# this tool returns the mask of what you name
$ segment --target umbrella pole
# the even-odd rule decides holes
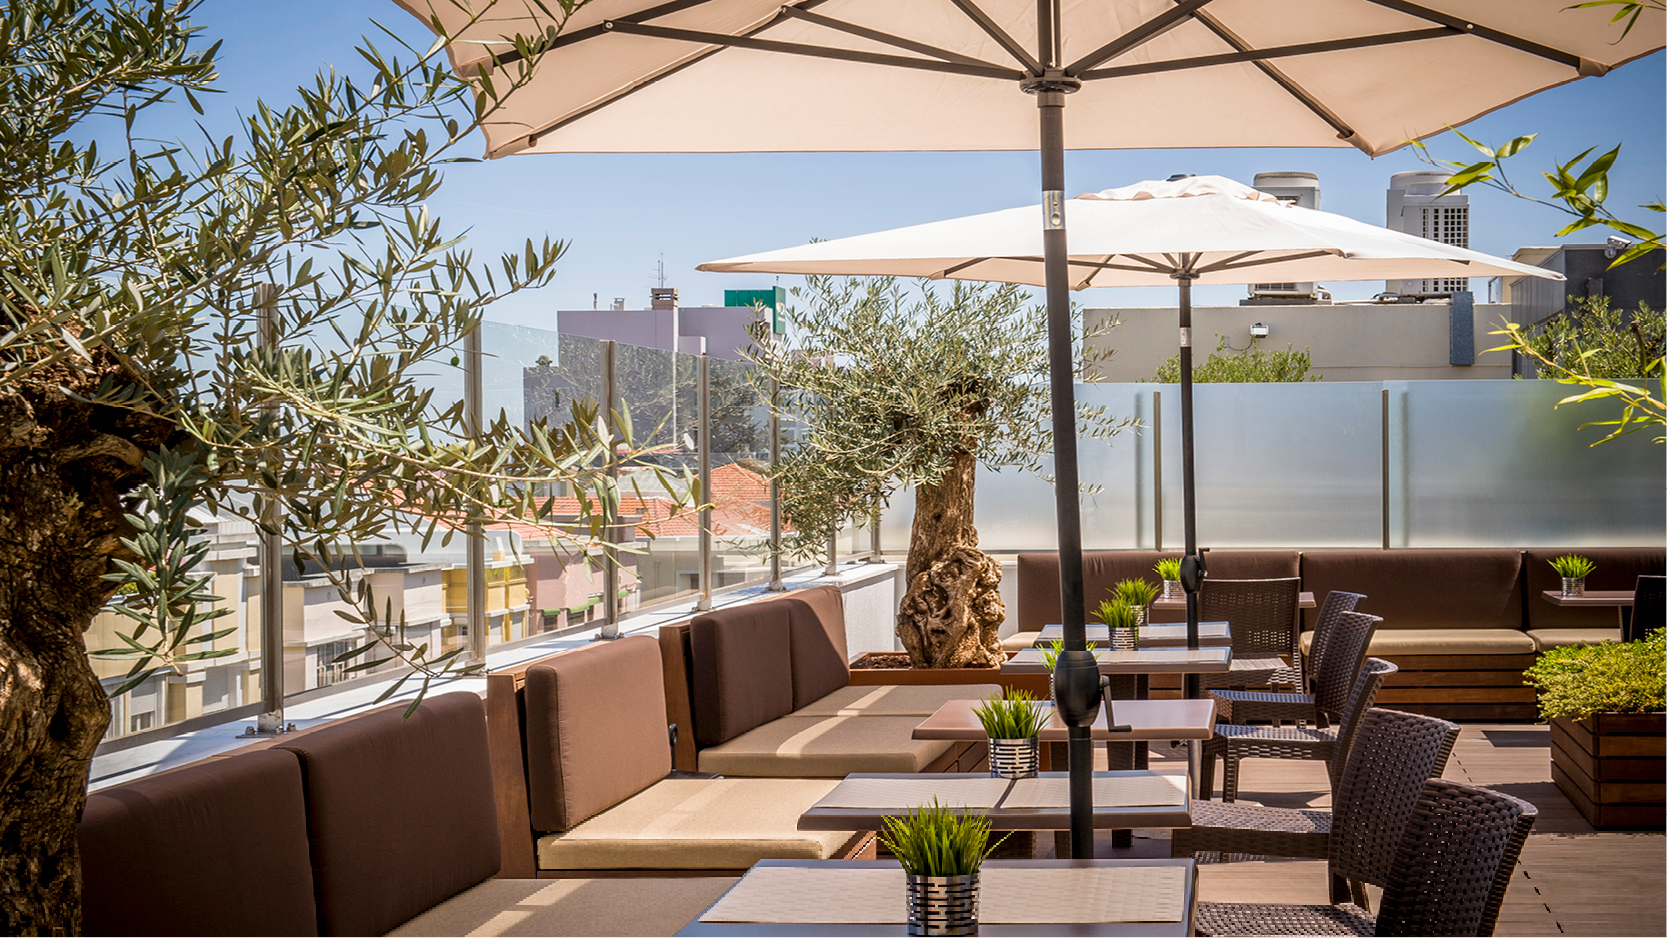
[[[1037,94],[1041,135],[1041,172],[1044,201],[1043,234],[1059,566],[1064,647],[1055,668],[1055,700],[1061,720],[1067,725],[1071,816],[1070,837],[1072,858],[1093,858],[1092,757],[1091,727],[1100,707],[1100,674],[1096,660],[1086,649],[1085,608],[1082,561],[1074,387],[1075,361],[1069,290],[1064,203],[1063,91],[1042,89]]]
[[[1195,479],[1193,412],[1191,274],[1184,271],[1175,275],[1179,291],[1179,325],[1180,337],[1179,360],[1180,381],[1184,546],[1181,575],[1187,606],[1187,648],[1199,648],[1199,593],[1205,573],[1204,562],[1198,551],[1196,533]]]

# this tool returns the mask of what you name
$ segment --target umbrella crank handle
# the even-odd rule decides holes
[[[1115,723],[1113,712],[1113,702],[1109,695],[1110,677],[1102,675],[1100,679],[1100,693],[1106,710],[1108,727],[1108,732],[1116,733],[1125,732],[1132,732],[1132,727],[1128,725],[1119,725]]]

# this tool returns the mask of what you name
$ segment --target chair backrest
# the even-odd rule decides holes
[[[647,635],[588,645],[527,668],[524,690],[524,733],[531,827],[542,832],[565,831],[656,783],[671,771],[660,645]]]
[[[1318,667],[1315,684],[1315,707],[1332,718],[1338,718],[1346,706],[1371,640],[1382,619],[1363,613],[1348,611],[1340,613],[1330,631],[1326,655]]]
[[[1321,605],[1313,632],[1314,636],[1305,665],[1304,673],[1312,679],[1319,674],[1323,665],[1324,656],[1338,618],[1343,612],[1352,612],[1365,595],[1339,590],[1333,590],[1327,593]]]
[[[1639,575],[1636,582],[1630,628],[1631,634],[1622,637],[1625,641],[1641,640],[1650,632],[1667,626],[1667,576]]]
[[[1398,666],[1391,662],[1376,658],[1367,658],[1363,664],[1339,719],[1334,753],[1328,764],[1328,768],[1334,792],[1354,741],[1359,730],[1362,715],[1373,707],[1377,693],[1388,676],[1398,671]]]
[[[1426,782],[1396,850],[1376,921],[1376,935],[1459,936],[1490,936],[1519,855],[1538,812],[1532,804],[1490,789],[1432,778]]]
[[[1296,635],[1296,614],[1301,582],[1297,576],[1287,578],[1230,580],[1206,578],[1200,597],[1200,619],[1213,621],[1224,620],[1231,622],[1233,656],[1237,658],[1297,654]]]
[[[1457,724],[1427,716],[1374,708],[1364,714],[1333,798],[1331,833],[1329,841],[1330,873],[1382,886],[1386,883],[1400,838],[1422,792],[1425,781],[1441,774],[1461,730]]]

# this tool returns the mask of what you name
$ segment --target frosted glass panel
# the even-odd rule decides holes
[[[1649,442],[1654,433],[1646,430],[1594,447],[1586,445],[1604,435],[1598,428],[1577,429],[1582,422],[1613,417],[1620,408],[1609,401],[1553,406],[1577,390],[1549,380],[1387,382],[1392,398],[1392,544],[1406,547],[1515,546],[1604,546],[1661,545],[1667,506],[1663,448]]]
[[[1321,382],[1298,384],[1205,384],[1194,386],[1198,537],[1200,545],[1219,548],[1300,547],[1376,547],[1381,545],[1381,485],[1380,382]],[[1179,385],[1163,386],[1164,512],[1164,546],[1177,549],[1183,544]]]

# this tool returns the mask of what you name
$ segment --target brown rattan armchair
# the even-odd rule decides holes
[[[1314,693],[1267,692],[1236,690],[1212,690],[1208,693],[1217,700],[1217,719],[1229,723],[1244,723],[1252,721],[1310,723],[1322,729],[1339,716],[1346,703],[1371,639],[1381,619],[1350,610],[1361,594],[1333,592],[1328,597],[1313,648],[1325,650],[1326,654],[1310,657],[1311,672],[1316,674]]]
[[[1232,636],[1232,663],[1229,672],[1199,675],[1204,687],[1245,687],[1284,682],[1302,688],[1296,618],[1301,580],[1294,578],[1232,580],[1206,578],[1200,596],[1200,620],[1229,622]]]
[[[1399,669],[1394,663],[1368,657],[1354,684],[1337,726],[1324,729],[1309,727],[1250,726],[1231,724],[1219,724],[1213,737],[1203,743],[1198,790],[1200,799],[1210,799],[1214,780],[1214,760],[1219,757],[1223,762],[1223,801],[1236,801],[1240,760],[1248,758],[1273,758],[1326,761],[1332,789],[1336,791],[1338,777],[1346,761],[1350,745],[1357,733],[1361,714],[1370,709],[1385,678]]]
[[[1438,718],[1374,708],[1365,712],[1338,784],[1333,810],[1284,808],[1210,801],[1194,801],[1191,809],[1192,827],[1173,831],[1170,856],[1181,857],[1204,851],[1234,854],[1332,860],[1334,902],[1350,899],[1350,886],[1336,878],[1346,876],[1354,883],[1352,894],[1357,905],[1367,907],[1361,882],[1384,886],[1393,849],[1418,799],[1425,780],[1441,775],[1461,728]]]
[[[1199,902],[1194,920],[1198,935],[1352,935],[1491,936],[1520,852],[1538,812],[1534,805],[1489,789],[1438,779],[1426,781],[1389,861],[1381,906],[1376,916],[1357,904],[1297,905]],[[1342,876],[1333,860],[1332,873]]]

